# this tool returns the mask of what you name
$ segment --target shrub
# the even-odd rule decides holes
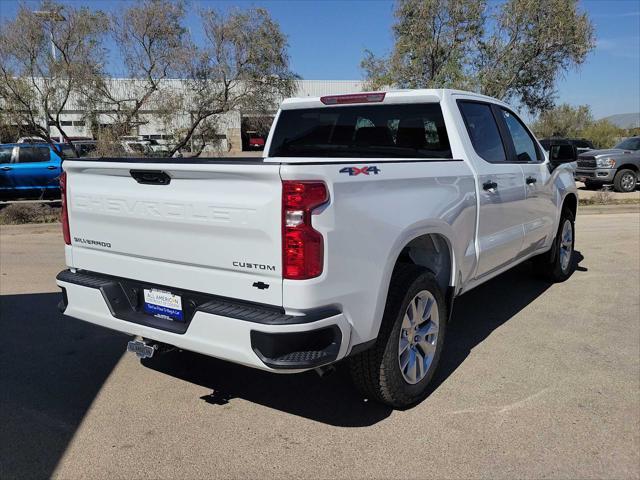
[[[60,215],[60,207],[54,207],[44,204],[30,203],[32,204],[11,204],[0,210],[0,224],[6,224],[4,225],[15,224],[42,223],[51,223],[59,221]]]

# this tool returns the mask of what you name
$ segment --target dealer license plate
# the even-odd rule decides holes
[[[177,321],[184,321],[181,297],[170,292],[153,289],[144,289],[144,311],[147,313],[156,317]]]

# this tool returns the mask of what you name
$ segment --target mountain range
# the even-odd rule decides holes
[[[636,113],[617,114],[605,117],[603,119],[609,121],[615,125],[620,128],[626,129],[635,128],[640,128],[640,112]]]

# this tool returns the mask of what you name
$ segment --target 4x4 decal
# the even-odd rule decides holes
[[[375,176],[382,171],[376,166],[368,166],[358,167],[352,166],[354,167],[344,167],[338,172],[343,173],[347,173],[351,176],[356,176],[361,174],[368,175],[372,172]]]

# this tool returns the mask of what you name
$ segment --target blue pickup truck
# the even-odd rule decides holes
[[[10,198],[37,197],[60,197],[59,180],[62,158],[75,155],[72,148],[68,145],[59,144],[53,147],[46,143],[17,143],[15,144],[0,144],[0,197],[6,199]]]

